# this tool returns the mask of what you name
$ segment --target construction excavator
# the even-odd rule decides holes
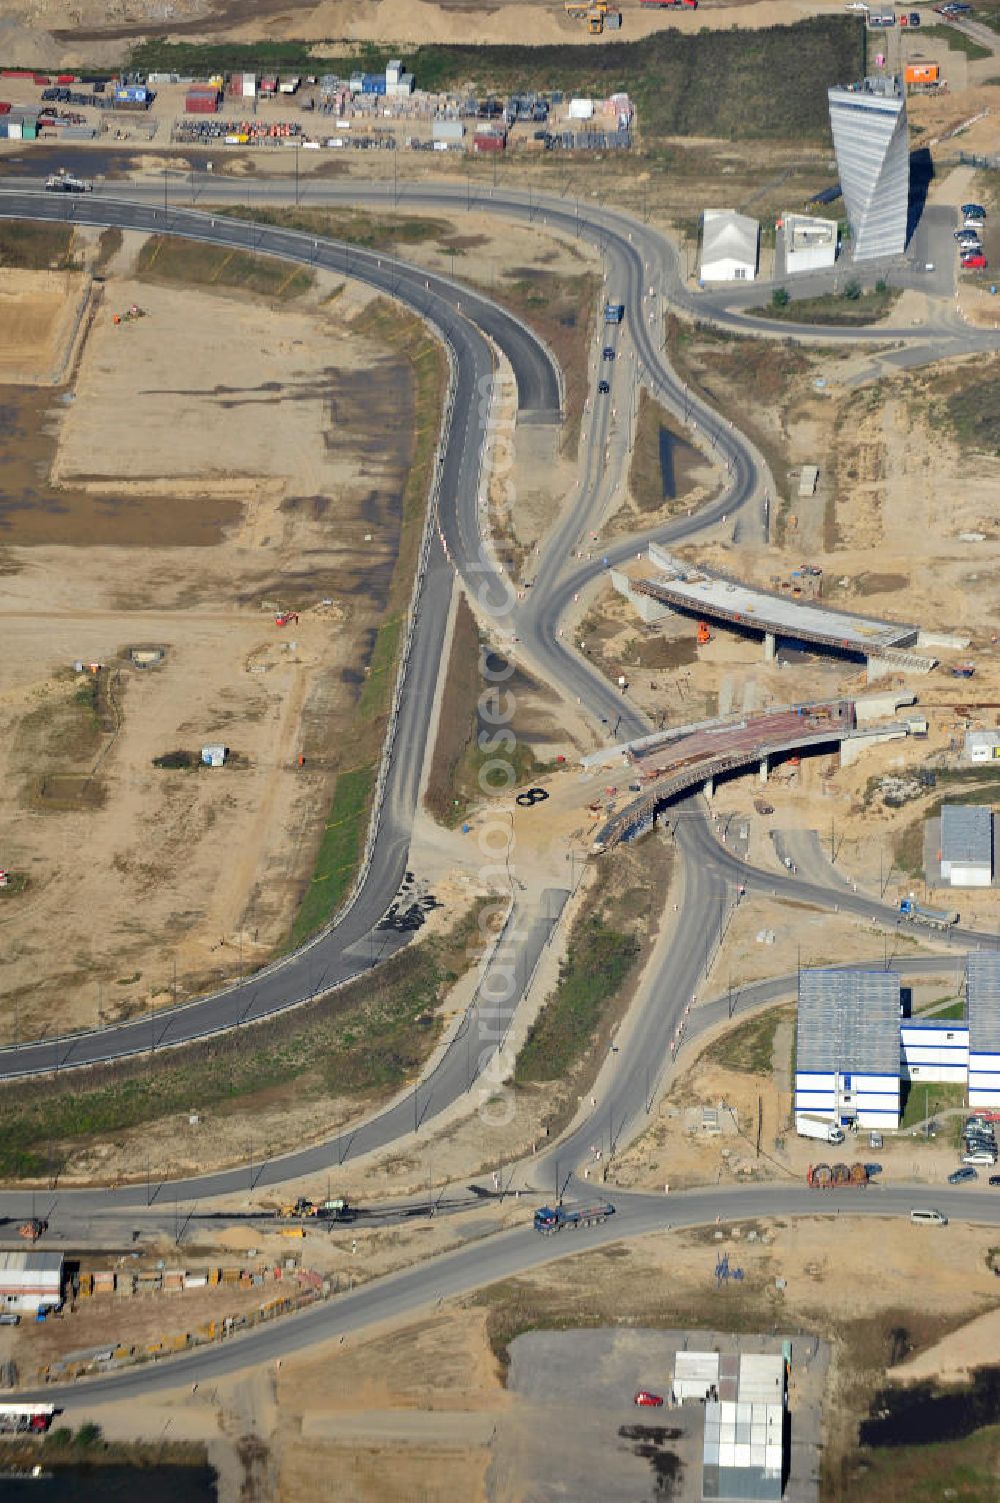
[[[697,643],[700,645],[706,645],[712,640],[710,628],[707,623],[703,621],[699,621],[697,627]]]
[[[598,35],[603,34],[605,19],[610,9],[610,0],[587,0],[587,3],[580,3],[580,0],[564,0],[564,12],[571,18],[586,21],[589,34]]]

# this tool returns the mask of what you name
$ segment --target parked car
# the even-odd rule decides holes
[[[910,27],[919,27],[921,23],[921,18],[919,12],[911,12],[909,16],[909,23]]]
[[[948,1182],[951,1186],[979,1179],[975,1169],[967,1166],[963,1166],[948,1175]]]
[[[970,218],[985,219],[986,215],[985,208],[981,205],[974,203],[968,203],[961,206],[961,212],[965,218]]]
[[[979,230],[976,228],[967,228],[963,227],[954,232],[954,236],[955,240],[960,242],[966,240],[979,240]]]
[[[639,1390],[634,1397],[634,1404],[639,1407],[662,1407],[664,1401],[662,1397],[648,1390]]]
[[[997,1161],[997,1154],[986,1149],[976,1149],[963,1155],[963,1165],[994,1166]]]
[[[1000,1187],[1000,1174],[989,1176],[989,1185],[993,1187]]]
[[[598,384],[598,393],[604,395],[608,394],[610,391],[610,383],[606,380],[601,380]]]
[[[986,256],[978,252],[970,255],[963,255],[961,259],[961,266],[965,269],[985,269],[988,264]]]

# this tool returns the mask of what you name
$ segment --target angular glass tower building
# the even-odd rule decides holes
[[[859,84],[829,88],[828,94],[831,125],[843,196],[853,239],[853,259],[859,261],[902,254],[906,244],[909,186],[909,151],[906,102],[900,77],[869,77]]]

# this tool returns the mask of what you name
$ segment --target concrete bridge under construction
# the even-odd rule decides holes
[[[612,572],[612,582],[649,624],[672,612],[762,635],[765,661],[774,660],[780,641],[800,643],[840,656],[865,662],[869,681],[893,672],[928,673],[938,660],[918,651],[921,634],[918,626],[866,617],[811,601],[746,585],[704,568],[686,564],[655,543],[649,546],[647,558]]]
[[[859,727],[855,701],[840,699],[823,703],[775,709],[734,718],[704,722],[651,735],[625,745],[604,749],[585,758],[585,768],[625,761],[635,798],[611,812],[596,834],[591,850],[596,855],[623,842],[638,838],[653,826],[658,810],[691,790],[701,788],[710,796],[717,777],[757,764],[762,781],[767,781],[772,758],[835,746],[843,750],[845,742],[897,740],[909,734],[906,721],[876,722]]]

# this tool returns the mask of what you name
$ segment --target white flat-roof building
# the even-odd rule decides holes
[[[675,1367],[673,1385],[674,1397],[679,1404],[689,1400],[705,1401],[712,1393],[718,1394],[720,1371],[720,1357],[718,1352],[677,1351],[675,1358]]]
[[[782,222],[785,269],[788,274],[792,274],[826,268],[835,265],[838,245],[838,226],[836,221],[791,213],[782,215]]]
[[[1000,953],[973,953],[966,956],[966,1018],[898,1017],[899,980],[886,972],[838,971],[803,971],[800,983],[795,1092],[795,1112],[845,1125],[854,1120],[859,1127],[897,1128],[900,1111],[882,1111],[894,1032],[897,1041],[898,1078],[916,1087],[945,1082],[967,1087],[969,1108],[1000,1108]],[[834,1070],[835,1062],[849,1062],[854,1068]],[[889,982],[882,991],[873,977]],[[846,1107],[858,1108],[852,1119]]]
[[[899,76],[874,76],[854,85],[832,87],[828,92],[831,127],[845,206],[852,236],[854,262],[897,255],[905,251],[909,192],[909,146],[905,93]]]
[[[706,1500],[750,1499],[761,1500],[781,1500],[785,1477],[785,1409],[783,1404],[735,1401],[708,1401],[705,1406],[705,1426],[703,1456],[702,1497]]]
[[[706,1500],[743,1499],[781,1499],[787,1474],[786,1364],[781,1353],[742,1353],[739,1358],[738,1384],[723,1382],[723,1391],[706,1400],[703,1451],[702,1496]]]
[[[969,1073],[969,1025],[965,1020],[951,1019],[917,1018],[902,1020],[900,1027],[900,1058],[902,1079],[918,1085],[944,1082],[966,1086]]]
[[[900,984],[898,975],[881,969],[868,971],[826,968],[803,970],[799,977],[794,1115],[825,1119],[842,1126],[895,1129],[900,1120]]]
[[[730,210],[705,210],[703,214],[703,226],[700,281],[753,281],[757,270],[760,227],[757,220]]]
[[[980,729],[967,731],[964,742],[964,755],[967,760],[973,762],[986,762],[1000,759],[1000,730]]]
[[[63,1257],[60,1253],[32,1251],[0,1252],[0,1309],[12,1312],[34,1312],[40,1308],[56,1306],[62,1303]]]
[[[940,838],[940,868],[942,881],[947,881],[952,887],[987,887],[993,884],[993,818],[991,809],[983,805],[944,805],[941,809]]]

